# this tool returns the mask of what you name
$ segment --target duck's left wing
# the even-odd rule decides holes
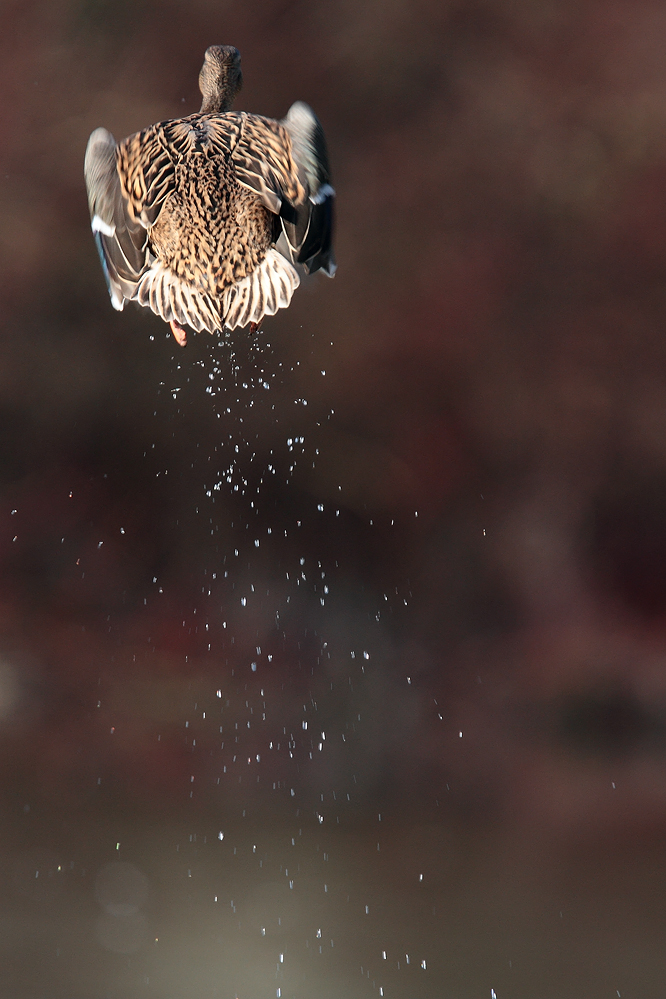
[[[90,137],[86,152],[84,170],[93,232],[112,303],[117,310],[122,310],[125,300],[132,298],[139,277],[145,266],[147,253],[147,230],[128,213],[117,168],[117,147],[113,136],[105,129],[97,128]]]
[[[92,228],[113,306],[122,311],[125,301],[134,298],[142,276],[155,260],[149,246],[149,232],[173,184],[174,166],[162,143],[158,129],[154,127],[131,136],[119,145],[106,129],[99,128],[92,133],[87,146],[84,170],[87,188]]]

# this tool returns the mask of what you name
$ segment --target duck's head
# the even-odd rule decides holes
[[[199,85],[203,98],[201,109],[201,113],[220,113],[229,109],[242,85],[242,76],[240,64],[240,54],[234,46],[211,46],[206,51],[202,68],[199,75]]]

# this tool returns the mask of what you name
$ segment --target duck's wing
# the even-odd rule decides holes
[[[117,147],[117,168],[128,213],[133,220],[141,223],[147,231],[155,222],[167,197],[175,187],[175,165],[163,125],[159,124],[147,128],[124,139]]]
[[[135,298],[141,278],[155,260],[149,246],[149,231],[174,183],[174,166],[154,127],[129,137],[117,145],[114,138],[106,129],[98,128],[90,137],[86,151],[84,171],[88,194],[92,228],[113,306],[122,311],[125,301]]]
[[[298,169],[293,156],[288,132],[280,122],[244,112],[231,113],[219,116],[215,127],[225,134],[219,137],[226,142],[238,182],[258,195],[264,205],[274,214],[279,216],[284,208],[304,201],[307,193],[300,179]]]
[[[186,323],[199,332],[205,328],[211,332],[223,328],[219,308],[209,295],[199,292],[182,281],[151,252],[150,231],[175,184],[175,168],[163,126],[158,124],[131,136],[117,145],[110,132],[100,128],[91,135],[86,153],[85,172],[93,230],[112,302],[116,309],[122,310],[126,300],[135,300],[168,322]]]
[[[231,112],[219,117],[214,127],[219,130],[217,141],[231,158],[238,182],[258,195],[264,205],[280,219],[279,237],[276,246],[289,261],[302,264],[308,273],[322,268],[331,277],[336,269],[332,249],[333,203],[335,193],[330,184],[330,175],[323,131],[311,108],[299,101],[292,106],[286,118],[281,122],[255,115]]]
[[[117,146],[114,138],[106,129],[98,128],[90,137],[86,151],[84,169],[91,219],[91,225],[113,306],[122,311],[125,301],[133,296],[138,278],[146,262],[147,246],[147,233],[145,228],[128,213],[117,168]]]
[[[285,238],[296,255],[296,261],[302,264],[309,273],[322,269],[329,277],[334,275],[336,266],[332,245],[335,192],[330,183],[330,171],[323,129],[311,108],[303,102],[296,102],[289,110],[283,123],[290,136],[293,154],[302,181],[309,194],[304,204],[296,206],[296,220],[283,219],[283,229]]]

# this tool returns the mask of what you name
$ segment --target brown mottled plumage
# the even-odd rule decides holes
[[[136,300],[169,322],[177,341],[185,346],[186,332],[181,324],[212,332],[261,322],[262,318],[288,306],[299,281],[298,268],[335,274],[332,246],[333,199],[322,127],[308,106],[297,101],[282,122],[229,109],[242,83],[239,51],[227,45],[208,48],[199,78],[203,99],[200,113],[154,125],[116,144],[112,135],[101,127],[91,134],[86,153],[85,174],[93,229],[113,306],[121,311],[126,300]]]

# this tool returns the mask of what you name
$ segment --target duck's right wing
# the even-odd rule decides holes
[[[293,155],[301,178],[309,195],[304,204],[296,206],[296,220],[283,219],[283,228],[286,239],[296,256],[296,260],[310,273],[321,269],[332,278],[335,272],[336,265],[332,246],[335,192],[330,182],[330,171],[323,129],[311,108],[303,102],[296,102],[290,109],[282,123],[290,136]]]
[[[312,110],[304,103],[296,102],[282,122],[243,112],[220,115],[214,124],[215,140],[230,156],[238,182],[256,193],[264,205],[280,219],[282,233],[275,246],[292,262],[302,264],[308,273],[321,269],[333,277],[335,266],[332,245],[334,191],[330,183],[330,174],[323,130]]]

